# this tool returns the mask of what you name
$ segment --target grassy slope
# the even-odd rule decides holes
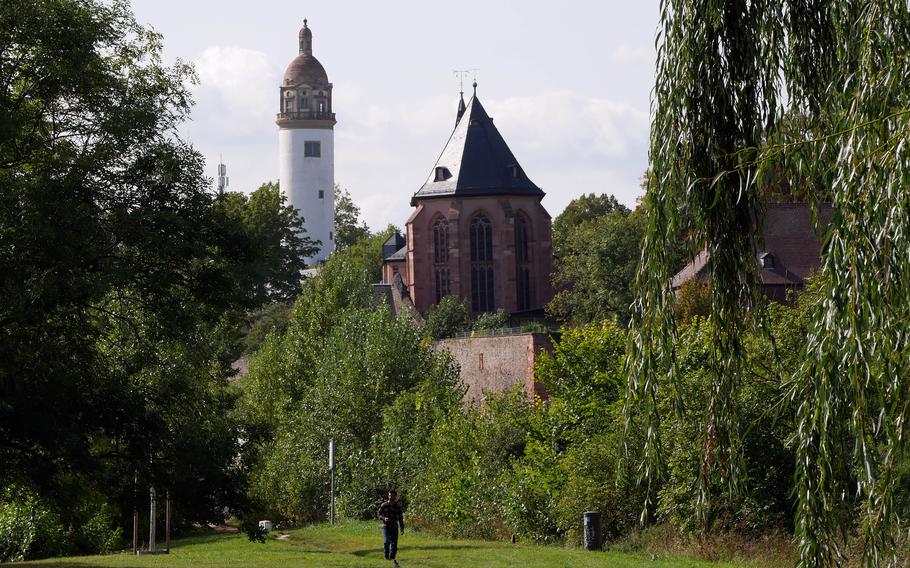
[[[29,566],[45,566],[61,568],[107,567],[124,568],[166,566],[275,568],[292,566],[342,567],[346,568],[390,566],[382,557],[381,538],[376,524],[356,522],[333,527],[322,525],[290,531],[291,539],[279,541],[272,537],[265,545],[249,543],[244,535],[222,534],[188,538],[173,542],[171,555],[133,557],[128,554],[43,560],[23,564]],[[716,564],[680,559],[665,559],[657,560],[614,552],[593,553],[577,549],[467,540],[452,540],[421,533],[406,532],[400,539],[399,561],[404,568],[430,567],[445,568],[456,566],[510,567],[519,565],[523,568],[549,567],[602,568],[727,567],[733,564]]]

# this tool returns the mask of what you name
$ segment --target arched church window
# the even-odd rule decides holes
[[[473,218],[469,226],[470,255],[471,267],[471,290],[472,310],[475,313],[487,312],[495,310],[492,230],[492,223],[484,214],[480,213]]]
[[[443,264],[448,262],[448,242],[449,234],[448,221],[442,217],[436,219],[433,225],[434,259],[434,264]]]
[[[517,306],[518,310],[526,310],[531,308],[531,270],[529,242],[530,240],[530,225],[527,219],[523,214],[518,214],[515,219],[515,248],[516,270],[516,286]]]
[[[448,264],[449,258],[449,223],[444,217],[438,217],[433,224],[432,228],[433,234],[433,251],[435,282],[435,293],[436,303],[438,303],[447,295],[451,294],[450,272]]]

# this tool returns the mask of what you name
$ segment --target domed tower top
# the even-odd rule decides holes
[[[307,24],[306,18],[298,35],[299,41],[299,53],[289,65],[285,73],[283,82],[284,86],[307,85],[311,87],[323,87],[329,83],[326,72],[322,65],[312,54],[312,33]]]
[[[303,25],[298,34],[299,52],[287,67],[280,89],[279,113],[277,119],[279,126],[286,127],[301,127],[331,128],[335,123],[335,117],[332,107],[332,85],[322,64],[313,56],[312,45],[312,32],[308,26],[308,22],[304,18]]]

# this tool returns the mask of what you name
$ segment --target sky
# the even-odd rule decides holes
[[[200,82],[192,88],[196,105],[181,134],[206,157],[206,174],[214,178],[219,157],[223,157],[230,179],[229,190],[250,193],[265,181],[278,180],[278,139],[275,121],[279,100],[279,85],[285,69],[298,52],[297,34],[305,17],[313,34],[313,54],[323,64],[334,87],[336,183],[350,192],[369,227],[378,231],[390,223],[402,228],[411,211],[409,199],[423,184],[454,127],[459,88],[455,69],[477,69],[465,81],[466,98],[471,92],[470,80],[476,75],[478,96],[530,179],[547,193],[542,203],[554,219],[572,199],[584,193],[610,193],[631,207],[642,193],[639,180],[647,166],[650,96],[654,81],[654,43],[658,17],[658,0],[539,0],[382,1],[324,0],[320,2],[288,1],[132,0],[137,20],[163,34],[165,61],[193,61]]]

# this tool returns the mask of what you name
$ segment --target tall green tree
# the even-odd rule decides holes
[[[334,194],[335,198],[334,204],[335,210],[335,244],[337,250],[342,250],[356,243],[370,234],[369,228],[360,218],[361,211],[352,198],[348,190],[336,185]]]
[[[319,274],[305,282],[285,335],[271,334],[250,363],[250,374],[243,384],[248,428],[244,452],[246,465],[251,469],[251,494],[267,514],[299,523],[325,519],[327,492],[323,451],[331,437],[338,443],[340,505],[348,512],[362,516],[369,507],[360,497],[376,492],[377,484],[371,439],[382,430],[384,412],[404,393],[413,401],[421,392],[447,398],[439,389],[452,391],[458,374],[447,358],[436,353],[423,338],[422,332],[409,320],[393,316],[387,306],[371,307],[372,270],[356,246],[333,255],[321,268]],[[410,408],[411,417],[421,409]]]
[[[65,506],[91,490],[118,499],[137,476],[141,483],[175,484],[178,479],[210,480],[185,491],[202,501],[225,489],[237,434],[225,418],[232,404],[223,379],[227,371],[219,325],[224,314],[254,302],[233,277],[237,250],[214,215],[201,155],[176,135],[190,108],[194,74],[186,63],[162,64],[160,36],[138,24],[124,1],[12,0],[0,4],[0,484],[31,486],[62,504],[63,514],[76,509]],[[219,482],[201,470],[217,468]]]
[[[553,248],[555,257],[562,257],[563,249],[575,228],[586,222],[595,220],[614,212],[629,213],[629,209],[617,201],[614,195],[606,194],[600,194],[588,193],[573,199],[553,222]]]
[[[666,244],[675,234],[686,234],[691,251],[706,248],[710,256],[712,340],[708,367],[713,375],[705,399],[699,516],[708,520],[716,488],[735,496],[744,478],[742,414],[736,395],[742,381],[744,358],[743,339],[751,328],[766,326],[754,253],[763,218],[760,188],[767,178],[783,171],[810,200],[831,199],[835,212],[825,234],[821,272],[824,283],[807,336],[809,341],[799,370],[779,369],[791,386],[790,400],[798,401],[795,418],[797,521],[801,566],[832,566],[843,560],[842,535],[854,522],[861,533],[867,566],[896,563],[894,540],[899,529],[898,486],[907,458],[910,361],[905,337],[910,280],[901,276],[910,271],[910,192],[906,191],[910,161],[909,135],[910,11],[906,3],[856,0],[766,2],[663,0],[661,6],[651,137],[652,180],[646,197],[647,219],[630,351],[627,405],[628,428],[644,432],[643,478],[651,486],[663,473],[658,410],[653,402],[664,388],[680,392],[676,385],[674,300],[669,284],[673,269]]]
[[[554,248],[557,252],[552,279],[557,291],[547,310],[562,320],[582,324],[610,319],[627,321],[633,297],[633,286],[638,262],[640,258],[643,227],[643,215],[630,211],[611,196],[601,195],[596,202],[592,196],[584,196],[573,201],[554,223]],[[600,207],[585,207],[593,202]]]
[[[311,239],[306,233],[304,221],[297,210],[287,203],[287,198],[280,190],[277,183],[269,182],[263,184],[248,197],[241,193],[230,192],[218,197],[214,206],[215,214],[223,224],[224,233],[232,238],[232,245],[226,249],[237,254],[233,259],[233,278],[251,300],[260,304],[277,301],[284,302],[292,301],[299,294],[303,268],[307,268],[304,259],[318,252],[318,242]]]

